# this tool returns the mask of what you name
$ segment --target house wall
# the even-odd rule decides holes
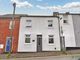
[[[63,33],[64,38],[65,36],[65,47],[76,47],[75,38],[74,29],[73,22],[72,15],[66,14],[61,15],[59,16],[63,18],[60,20],[60,24],[62,27]],[[63,23],[64,20],[67,20],[67,23]]]
[[[72,15],[73,23],[75,36],[76,47],[80,47],[80,15]]]
[[[7,17],[3,18],[1,16],[0,21],[0,44],[3,44],[3,48],[0,49],[2,52],[5,52],[6,43],[6,39],[9,35],[10,37],[10,31],[9,26],[11,18],[8,17],[7,19]],[[17,52],[18,39],[19,29],[19,21],[20,23],[19,19],[20,20],[19,18],[15,18],[15,24],[13,32],[13,37],[12,48],[12,52]]]
[[[42,51],[60,51],[60,42],[59,31],[58,18],[56,17],[21,17],[20,23],[19,36],[18,48],[18,52],[37,52],[37,36],[38,34],[42,34]],[[31,34],[31,39],[31,43],[27,43],[29,44],[25,43],[25,34]],[[49,34],[54,35],[54,44],[49,44],[48,41],[49,37],[48,39],[48,35],[51,35]],[[31,28],[27,28],[26,25],[26,20],[32,20],[32,27]],[[53,28],[48,28],[48,20],[53,20]],[[34,43],[32,40],[35,40]]]

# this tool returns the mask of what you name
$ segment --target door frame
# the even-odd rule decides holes
[[[5,52],[9,52],[11,51],[11,42],[10,38],[12,37],[7,37],[6,40],[5,48]],[[9,49],[10,47],[9,51],[7,51],[7,50],[8,40],[9,42]]]
[[[37,36],[37,52],[41,52],[42,51],[42,34],[38,34]],[[40,42],[38,39],[41,39]],[[39,38],[39,37],[40,37],[41,38]],[[39,47],[39,45],[40,45],[40,46]]]

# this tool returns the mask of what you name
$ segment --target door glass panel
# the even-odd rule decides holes
[[[42,35],[37,35],[37,50],[38,52],[42,51]]]

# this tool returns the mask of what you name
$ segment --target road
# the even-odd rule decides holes
[[[19,58],[7,59],[0,59],[3,60],[80,60],[80,55],[75,55],[77,56],[54,56],[42,57],[37,57],[25,58]]]

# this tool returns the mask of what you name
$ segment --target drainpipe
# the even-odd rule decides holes
[[[63,34],[63,30],[61,25],[60,22],[61,19],[63,19],[59,17],[59,13],[57,14],[58,18],[58,21],[59,31],[60,43],[61,51],[66,51],[64,38]]]
[[[53,12],[53,16],[54,16],[58,17],[58,21],[59,33],[60,42],[61,52],[63,50],[62,46],[61,35],[61,31],[60,22],[61,18],[59,16],[59,12]]]
[[[65,52],[66,51],[65,44],[65,36],[63,34],[63,30],[61,25],[61,40],[62,44],[61,42],[62,47],[62,51]]]
[[[60,18],[58,13],[58,20],[59,32],[60,44],[61,50],[62,52],[62,44],[61,37],[61,33],[60,22]]]

